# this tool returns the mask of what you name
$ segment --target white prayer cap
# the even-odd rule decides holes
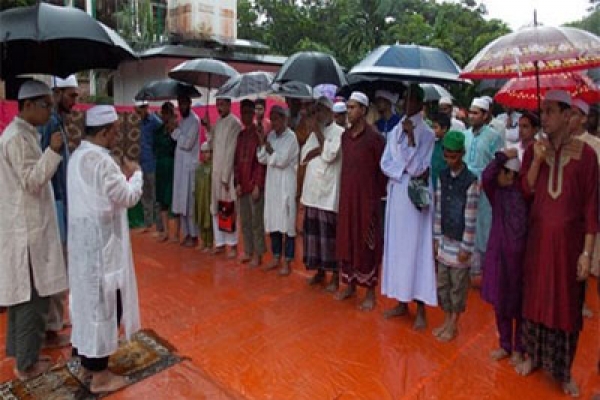
[[[215,97],[216,100],[228,100],[230,101],[234,98],[230,95],[224,94],[217,94]]]
[[[273,112],[280,114],[280,115],[285,117],[289,117],[289,113],[288,109],[283,107],[279,105],[275,105],[271,107],[270,112],[271,113],[275,113]]]
[[[347,111],[346,103],[341,101],[338,101],[333,105],[332,110],[335,113],[346,113]]]
[[[486,95],[486,96],[479,97],[482,99],[486,101],[486,103],[487,101],[490,107],[493,103],[493,98],[489,96]]]
[[[385,99],[389,101],[394,105],[398,102],[399,98],[399,95],[386,90],[377,90],[374,97],[377,98],[381,98]]]
[[[149,102],[146,100],[136,100],[135,103],[135,107],[144,107],[149,105]]]
[[[323,95],[318,98],[317,103],[326,107],[331,111],[333,107],[333,101],[326,96],[324,95]]]
[[[453,102],[451,98],[449,97],[441,97],[438,102],[439,105],[448,105],[452,106],[453,104]]]
[[[471,105],[471,109],[475,107],[485,111],[488,111],[490,106],[490,103],[486,100],[483,98],[474,98]]]
[[[566,104],[570,106],[573,104],[572,99],[570,93],[564,90],[549,90],[546,94],[544,98],[545,101],[555,101],[557,102]]]
[[[211,151],[211,146],[209,142],[208,141],[204,141],[201,145],[200,150],[202,152],[206,152]]]
[[[505,162],[504,167],[508,169],[518,173],[520,171],[521,165],[521,164],[518,158],[511,158]]]
[[[87,110],[86,115],[85,123],[87,127],[94,127],[106,125],[110,124],[118,120],[118,116],[116,110],[113,106],[107,105],[97,105]]]
[[[575,107],[577,107],[584,115],[588,115],[589,113],[589,106],[586,102],[581,99],[574,99],[572,102],[572,106]]]
[[[22,84],[19,90],[18,95],[18,100],[21,100],[33,98],[49,95],[53,94],[52,93],[49,87],[44,83],[40,81],[36,80],[28,80]]]
[[[353,91],[348,101],[355,101],[364,106],[367,107],[369,106],[369,99],[364,93],[357,91],[354,92]]]
[[[71,75],[64,79],[63,79],[59,77],[53,76],[51,80],[52,84],[52,89],[71,88],[78,88],[78,83],[77,79],[75,75]]]

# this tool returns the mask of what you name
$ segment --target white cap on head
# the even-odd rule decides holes
[[[209,142],[208,141],[205,141],[201,144],[200,151],[203,152],[211,151],[211,146]]]
[[[289,118],[289,110],[279,105],[275,105],[271,107],[270,112],[271,113],[277,113],[282,116],[287,118],[288,116]]]
[[[355,101],[367,107],[369,106],[369,99],[364,93],[357,91],[354,92],[353,91],[348,101]]]
[[[77,79],[75,75],[71,75],[64,79],[63,79],[59,77],[53,76],[51,80],[51,83],[52,89],[71,88],[78,88],[78,83]]]
[[[489,96],[485,95],[487,96],[481,96],[480,98],[486,101],[486,103],[487,101],[490,107],[491,107],[493,103],[493,98]]]
[[[518,158],[511,158],[504,163],[504,167],[508,169],[518,173],[520,171],[521,165],[521,164]]]
[[[441,97],[438,102],[439,105],[448,105],[452,106],[453,104],[453,102],[451,98],[449,97]]]
[[[216,100],[228,100],[230,101],[234,98],[230,95],[224,94],[217,94],[215,97]]]
[[[584,101],[581,99],[574,99],[572,102],[572,106],[575,107],[576,107],[584,113],[582,114],[588,115],[589,113],[590,106]]]
[[[136,100],[135,103],[135,107],[142,107],[150,105],[148,104],[150,103],[146,100]]]
[[[486,100],[482,98],[474,98],[471,104],[471,108],[475,107],[481,109],[485,111],[489,111],[490,103]]]
[[[326,96],[324,95],[323,95],[318,98],[317,103],[326,107],[331,111],[333,107],[333,101]]]
[[[389,91],[385,90],[377,90],[374,97],[377,98],[381,98],[385,99],[389,101],[394,105],[398,102],[399,98],[399,96],[397,93],[393,93]]]
[[[544,98],[544,101],[554,101],[566,104],[570,106],[573,104],[572,99],[570,93],[564,90],[549,90],[546,94]]]
[[[347,112],[347,108],[346,103],[342,101],[338,101],[333,105],[332,110],[335,113],[345,113]]]
[[[19,89],[18,96],[18,100],[22,100],[27,99],[49,95],[53,94],[52,93],[49,87],[44,83],[40,81],[36,80],[28,80],[21,85]]]
[[[87,127],[94,127],[106,125],[110,124],[118,120],[118,116],[116,110],[113,106],[109,105],[97,105],[87,110],[85,119],[85,123]]]

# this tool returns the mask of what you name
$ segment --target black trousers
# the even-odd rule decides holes
[[[108,368],[109,357],[94,358],[88,357],[81,355],[81,365],[88,370],[94,372],[102,372]],[[120,325],[123,311],[122,308],[122,303],[120,290],[117,290],[117,322],[119,327]],[[74,347],[73,351],[73,355],[77,357],[77,351]]]

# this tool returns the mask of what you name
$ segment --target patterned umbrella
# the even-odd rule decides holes
[[[232,77],[220,87],[217,92],[217,96],[228,96],[234,98],[240,98],[250,96],[265,94],[271,89],[271,85],[273,81],[273,74],[268,72],[260,71],[245,73]]]
[[[540,74],[562,72],[592,68],[600,66],[600,38],[592,33],[574,28],[565,27],[533,26],[503,36],[491,42],[476,55],[463,70],[460,76],[464,78],[477,79],[507,78]]]
[[[562,73],[539,75],[539,81],[540,87],[539,94],[542,98],[547,90],[554,89],[566,90],[570,92],[572,97],[581,99],[590,104],[600,101],[600,93],[599,89],[588,76],[582,74],[577,72],[566,72]],[[493,98],[499,103],[512,108],[534,110],[538,109],[538,90],[536,78],[534,75],[533,77],[511,78]]]

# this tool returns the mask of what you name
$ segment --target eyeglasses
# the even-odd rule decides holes
[[[52,103],[45,100],[38,100],[34,102],[35,105],[39,107],[44,109],[48,109],[51,108],[52,104]]]

